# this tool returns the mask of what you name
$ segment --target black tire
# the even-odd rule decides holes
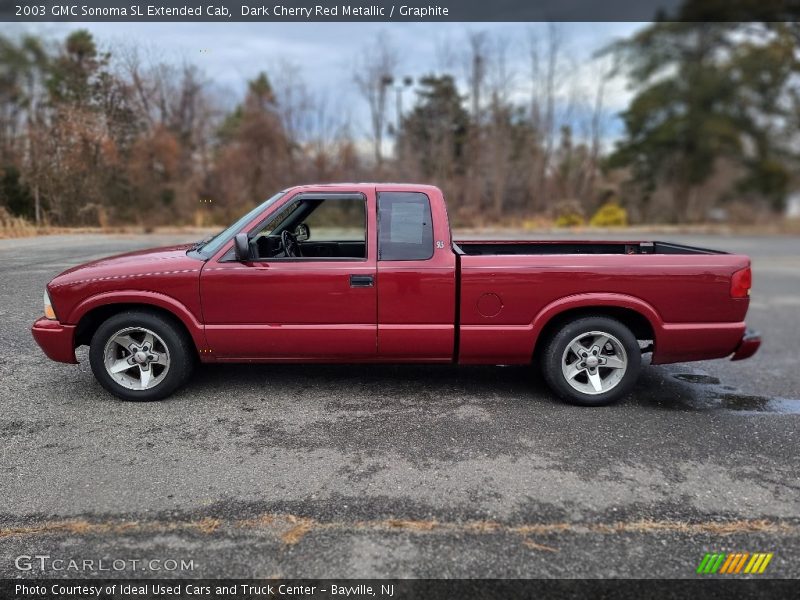
[[[94,376],[105,389],[121,399],[128,401],[153,401],[165,398],[187,382],[193,372],[196,356],[195,348],[191,339],[182,327],[171,319],[146,310],[129,310],[112,316],[100,325],[91,339],[89,354],[90,363]],[[158,350],[165,348],[167,357],[168,369],[156,366],[152,373],[159,370],[163,377],[147,389],[130,389],[114,379],[105,366],[106,352],[112,353],[117,352],[119,356],[125,357],[126,351],[111,345],[110,339],[129,328],[133,330],[133,337],[141,336],[136,329],[148,330],[157,336]],[[143,375],[137,367],[122,374],[131,374],[131,379]]]
[[[603,406],[613,403],[628,393],[637,380],[641,367],[641,352],[636,338],[626,326],[615,319],[603,316],[585,316],[566,323],[547,341],[541,360],[544,379],[555,394],[568,402],[583,406]],[[578,343],[587,350],[588,358],[581,359],[574,350],[566,350],[579,337]],[[610,335],[608,344],[591,358],[602,336],[593,336],[594,331]],[[624,359],[625,369],[614,369],[588,361],[605,361],[609,365],[609,359],[615,359],[613,365]],[[575,369],[569,373],[579,372],[577,376],[573,377],[573,385],[568,380],[564,370],[571,366]],[[597,391],[597,376],[600,376],[600,390],[607,383],[610,388],[606,391]],[[575,385],[592,391],[588,392],[576,389]],[[624,357],[619,349],[618,345],[624,349]]]

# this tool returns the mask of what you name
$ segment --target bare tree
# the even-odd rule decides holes
[[[529,30],[529,48],[531,75],[531,98],[530,117],[540,155],[535,160],[535,167],[532,171],[531,188],[532,200],[538,208],[546,206],[549,200],[547,192],[547,178],[556,138],[556,102],[558,91],[558,72],[560,65],[562,46],[562,30],[555,23],[549,23],[543,40],[534,29]]]
[[[595,59],[599,76],[597,80],[591,114],[589,141],[588,164],[584,167],[585,183],[581,195],[584,202],[593,194],[598,172],[598,166],[603,148],[602,142],[607,126],[606,108],[605,104],[606,88],[608,82],[613,76],[615,69],[613,62],[613,56],[609,58],[599,58]]]
[[[368,105],[371,125],[374,156],[378,169],[382,168],[383,162],[383,136],[386,126],[387,102],[389,88],[394,80],[394,74],[399,63],[399,57],[391,42],[385,34],[378,34],[374,42],[365,47],[355,67],[354,80],[360,93]]]
[[[298,171],[309,141],[315,137],[314,124],[315,100],[309,91],[303,78],[300,66],[287,60],[281,60],[272,70],[274,74],[272,80],[277,106],[276,110],[286,136],[286,140],[289,145],[287,149],[291,179],[296,180],[300,175]]]
[[[480,182],[483,178],[481,173],[482,167],[482,146],[481,139],[483,115],[482,96],[485,85],[488,49],[488,37],[486,32],[472,32],[467,35],[467,42],[468,53],[465,57],[465,67],[469,94],[471,123],[467,140],[467,155],[466,184],[464,192],[464,202],[471,211],[479,211],[482,192]]]
[[[512,178],[514,145],[512,96],[514,87],[514,74],[509,65],[508,58],[510,43],[507,38],[496,36],[490,40],[487,62],[487,83],[490,99],[488,109],[488,125],[487,138],[489,151],[489,174],[493,214],[498,217],[505,211],[508,198],[508,188]]]
[[[488,51],[488,37],[486,32],[473,32],[468,34],[467,38],[469,50],[469,54],[467,58],[467,76],[470,93],[471,114],[474,121],[480,121],[481,101],[481,95],[485,84],[486,74],[486,67]]]

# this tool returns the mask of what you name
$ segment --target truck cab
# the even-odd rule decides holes
[[[202,248],[195,252],[215,264],[214,268],[206,267],[199,281],[208,346],[219,361],[258,360],[374,360],[412,362],[449,362],[453,360],[457,288],[456,265],[444,202],[438,189],[426,186],[362,186],[299,189],[285,193],[267,217],[257,216],[238,240],[243,243],[237,254],[235,238],[206,252]],[[230,311],[231,290],[236,290],[236,310]]]

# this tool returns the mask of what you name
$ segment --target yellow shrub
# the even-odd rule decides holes
[[[556,202],[554,207],[555,227],[577,227],[582,226],[585,222],[583,211],[580,202],[574,199],[566,199]]]
[[[567,213],[564,213],[558,216],[555,221],[555,226],[564,228],[565,227],[578,227],[584,225],[584,220],[583,216],[576,212],[571,212]]]
[[[628,225],[628,217],[626,209],[612,199],[601,206],[590,219],[590,225],[594,227],[624,227]]]

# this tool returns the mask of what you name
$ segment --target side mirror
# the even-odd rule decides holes
[[[304,223],[301,223],[296,226],[294,233],[298,241],[307,241],[310,237],[310,229],[308,225]]]
[[[247,233],[239,233],[234,238],[234,251],[236,260],[241,262],[250,260],[251,256],[249,240]]]

